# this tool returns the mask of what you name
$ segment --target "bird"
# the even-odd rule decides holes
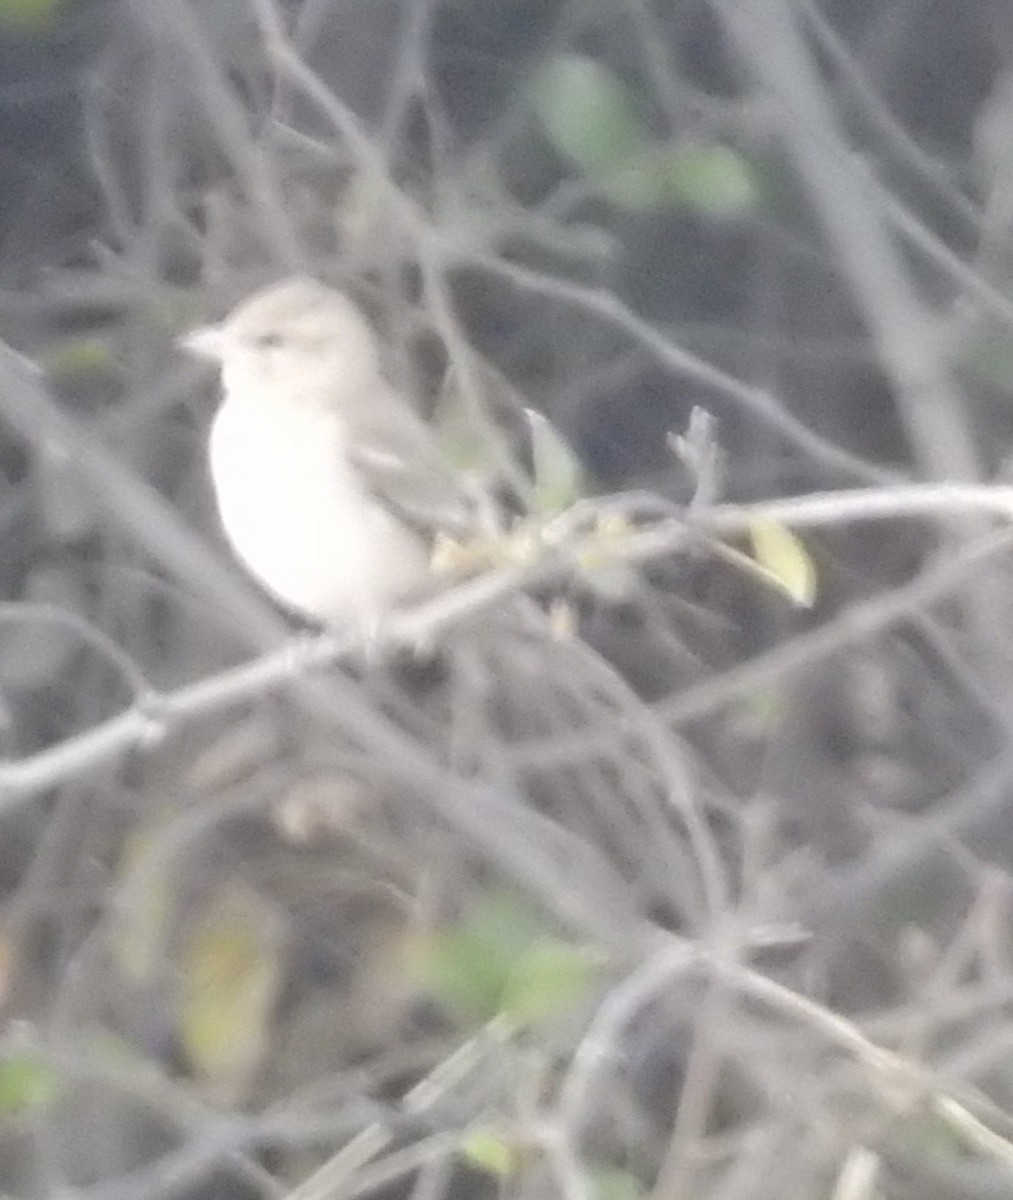
[[[472,521],[469,504],[441,457],[437,437],[384,373],[377,336],[367,317],[345,292],[301,274],[270,285],[242,301],[221,323],[196,329],[183,339],[184,349],[215,362],[220,370],[221,402],[211,424],[208,441],[209,468],[222,528],[237,557],[265,590],[288,611],[315,624],[352,630],[368,637],[388,612],[433,588],[432,545],[435,531],[462,533]]]

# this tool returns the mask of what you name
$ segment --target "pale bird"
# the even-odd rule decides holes
[[[442,462],[434,435],[383,373],[375,332],[362,312],[345,294],[307,277],[294,277],[260,291],[237,306],[220,324],[194,331],[183,341],[186,348],[220,363],[222,398],[209,437],[210,470],[224,531],[239,558],[265,589],[291,610],[327,625],[372,629],[387,610],[426,591],[432,582],[431,543],[434,530],[462,531],[470,521],[468,506]]]

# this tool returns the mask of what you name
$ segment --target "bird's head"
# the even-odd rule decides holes
[[[364,315],[345,294],[308,277],[296,276],[259,291],[239,305],[221,323],[195,330],[182,341],[184,348],[220,363],[224,388],[229,396],[263,394],[305,405],[344,409],[351,405],[367,405],[381,383],[381,368],[374,332]]]

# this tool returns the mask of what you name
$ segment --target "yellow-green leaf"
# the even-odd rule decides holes
[[[523,953],[510,975],[502,1000],[502,1011],[519,1028],[527,1027],[571,1010],[588,996],[596,973],[596,963],[588,949],[558,939],[545,937],[536,941]]]
[[[456,1018],[465,1022],[483,1022],[497,1013],[502,980],[495,963],[480,945],[473,945],[468,937],[460,933],[435,933],[426,938],[419,948],[417,959],[422,982],[440,1005]]]
[[[512,1028],[526,1027],[567,1011],[586,997],[598,965],[588,950],[546,934],[540,914],[525,901],[509,893],[497,893],[482,899],[456,929],[433,935],[422,944],[419,965],[431,994],[451,1013],[468,1020],[486,1022],[498,1016],[505,1017]]]
[[[218,1093],[233,1096],[242,1091],[261,1061],[268,1042],[270,1024],[281,981],[279,929],[273,909],[252,892],[233,885],[226,887],[194,924],[184,942],[180,965],[179,1038],[191,1068]]]
[[[585,494],[585,473],[579,458],[555,427],[540,413],[527,408],[526,415],[530,426],[534,483],[532,505],[534,511],[543,514],[552,514],[564,511]]]
[[[716,217],[732,217],[745,215],[756,210],[761,200],[760,180],[756,170],[746,157],[729,147],[721,145],[701,145],[670,150],[659,160],[658,171],[663,178],[669,206],[687,208]]]
[[[491,1175],[501,1178],[507,1178],[516,1174],[521,1164],[522,1157],[516,1146],[492,1129],[486,1128],[477,1130],[468,1135],[461,1144],[460,1153],[471,1165]]]
[[[536,910],[510,893],[497,893],[480,900],[471,912],[455,929],[430,935],[420,947],[418,965],[423,981],[438,1002],[462,1020],[481,1022],[490,1020],[502,1011],[504,998],[515,963],[541,933],[541,923]]]
[[[577,54],[561,54],[553,57],[541,71],[532,90],[532,101],[535,114],[548,140],[559,154],[568,159],[588,177],[597,178],[614,173],[637,154],[648,140],[632,93],[616,75],[597,60]]]
[[[106,341],[96,337],[77,337],[64,339],[45,348],[38,356],[38,362],[49,375],[58,381],[72,383],[98,379],[114,378],[122,373],[122,365]]]
[[[802,541],[784,524],[769,519],[757,518],[750,523],[750,537],[754,559],[765,571],[773,583],[779,586],[799,607],[811,607],[817,596],[817,576],[815,566]]]
[[[0,1063],[0,1115],[14,1115],[43,1108],[54,1100],[59,1090],[59,1077],[50,1065],[28,1050],[4,1058]]]

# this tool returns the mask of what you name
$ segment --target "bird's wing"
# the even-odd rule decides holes
[[[380,409],[372,419],[357,420],[349,456],[367,489],[376,500],[401,520],[429,536],[438,531],[461,534],[475,527],[473,507],[461,490],[456,487],[450,470],[441,460],[438,448],[426,427],[411,413],[400,412],[390,415]]]

